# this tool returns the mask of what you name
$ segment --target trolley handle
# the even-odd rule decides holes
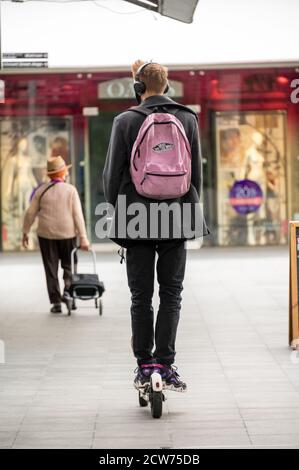
[[[77,262],[75,266],[75,263],[74,261],[75,255],[80,248],[81,247],[76,247],[72,250],[71,255],[71,273],[73,274],[77,274]],[[94,273],[95,274],[97,274],[96,267],[96,256],[95,251],[91,248],[90,247],[88,251],[91,253],[93,261]]]

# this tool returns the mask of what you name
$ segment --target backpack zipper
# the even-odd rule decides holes
[[[165,177],[183,176],[184,175],[188,172],[186,171],[182,172],[178,172],[176,173],[172,172],[168,174],[164,173],[163,174],[155,172],[146,172],[147,175],[151,175]]]
[[[149,175],[150,175],[162,177],[172,177],[183,176],[188,172],[186,171],[182,172],[166,174],[164,172],[164,174],[152,172],[146,172],[145,175],[142,180],[140,184],[142,185],[145,180],[148,174]]]

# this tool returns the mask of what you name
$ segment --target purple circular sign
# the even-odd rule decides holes
[[[229,199],[232,206],[238,213],[244,215],[257,211],[261,205],[263,201],[263,192],[259,184],[252,180],[244,179],[235,182],[230,191],[229,195]]]

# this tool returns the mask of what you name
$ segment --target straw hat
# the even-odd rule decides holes
[[[57,157],[50,158],[47,162],[47,173],[49,176],[58,172],[62,171],[62,170],[70,168],[73,165],[66,165],[65,161],[64,160],[61,156],[57,156]]]

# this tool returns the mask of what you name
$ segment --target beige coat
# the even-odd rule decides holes
[[[32,200],[30,205],[25,214],[23,228],[23,233],[28,234],[33,223],[36,217],[38,217],[38,223],[37,234],[41,237],[51,239],[67,239],[79,236],[81,241],[87,240],[87,236],[83,214],[80,199],[77,191],[75,187],[69,183],[61,182],[57,183],[45,192],[40,201],[40,197],[47,185],[51,184],[51,182],[38,188]]]

